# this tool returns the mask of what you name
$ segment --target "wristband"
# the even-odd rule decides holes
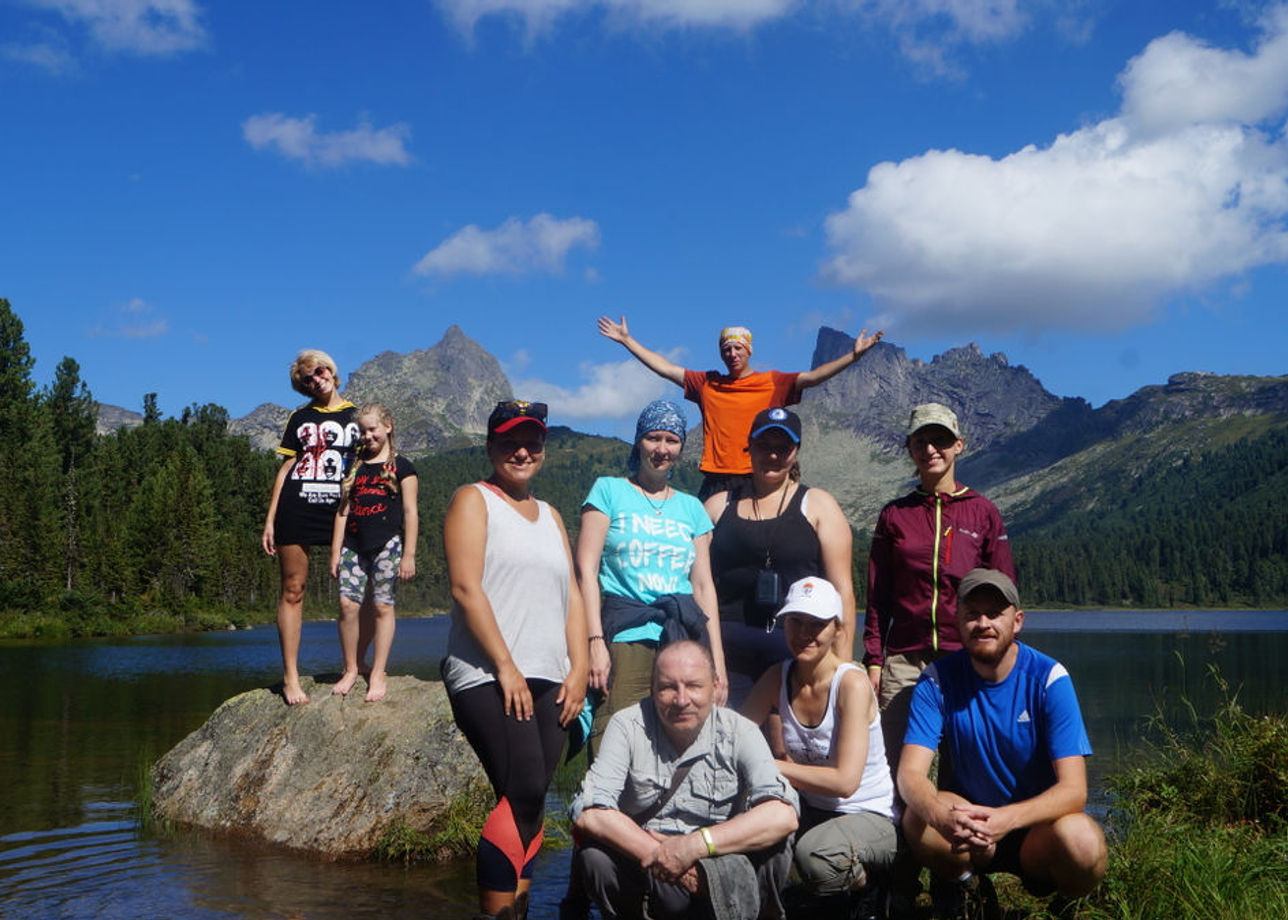
[[[596,634],[588,637],[588,643],[598,640],[603,642],[607,645],[604,635],[600,634]]]
[[[714,857],[718,854],[708,828],[704,827],[699,830],[700,835],[706,846],[708,857]]]

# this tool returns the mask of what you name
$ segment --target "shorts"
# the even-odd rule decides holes
[[[1047,896],[1055,891],[1055,885],[1048,881],[1039,881],[1023,874],[1020,856],[1020,850],[1032,827],[1023,827],[1010,832],[996,844],[994,856],[986,868],[987,872],[1006,872],[1019,878],[1025,888],[1029,893],[1039,897]]]
[[[402,537],[396,534],[378,551],[360,554],[346,546],[342,548],[339,566],[339,590],[342,597],[359,604],[363,602],[369,589],[373,603],[394,606],[398,574],[402,553]]]

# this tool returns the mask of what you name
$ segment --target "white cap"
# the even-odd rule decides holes
[[[810,576],[798,580],[789,587],[784,604],[770,625],[770,629],[788,614],[797,613],[806,615],[822,620],[841,620],[843,616],[842,602],[839,593],[831,583],[822,577]]]

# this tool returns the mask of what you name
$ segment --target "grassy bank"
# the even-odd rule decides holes
[[[1224,692],[1224,701],[1213,713],[1202,715],[1191,709],[1188,725],[1170,728],[1159,716],[1151,720],[1141,761],[1109,779],[1111,859],[1108,877],[1080,916],[1100,920],[1182,920],[1205,918],[1257,918],[1288,917],[1288,712],[1256,716],[1245,711],[1217,673],[1211,675]]]
[[[86,603],[73,594],[68,594],[56,608],[31,610],[0,609],[0,639],[35,639],[51,641],[91,638],[120,638],[132,636],[173,634],[237,629],[273,623],[277,612],[272,607],[240,608],[194,603],[185,607],[153,607],[141,602],[108,604],[96,599]],[[336,614],[333,606],[310,605],[305,612],[305,620],[332,620]],[[441,608],[405,609],[399,607],[399,619],[436,616],[445,613]]]
[[[1210,675],[1222,690],[1223,700],[1212,713],[1200,714],[1187,704],[1188,720],[1183,726],[1170,725],[1158,714],[1148,721],[1143,745],[1131,762],[1106,780],[1110,803],[1106,829],[1111,847],[1108,874],[1098,890],[1059,917],[1086,920],[1257,920],[1288,917],[1288,712],[1256,716],[1245,711],[1216,671]],[[1049,904],[1028,897],[1018,883],[1003,875],[997,887],[1009,919],[1047,920]]]
[[[100,602],[82,603],[76,595],[67,595],[56,609],[0,610],[0,639],[37,639],[55,641],[95,637],[118,638],[139,635],[159,635],[240,628],[272,621],[275,612],[258,609],[242,609],[193,604],[182,608],[159,608],[140,603],[104,604]]]

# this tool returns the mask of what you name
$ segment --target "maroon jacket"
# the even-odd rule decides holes
[[[956,588],[961,578],[974,567],[999,569],[1015,580],[1015,570],[1007,536],[998,509],[980,494],[962,485],[955,493],[930,494],[919,489],[886,505],[879,516],[871,544],[868,575],[868,598],[864,639],[864,662],[870,666],[882,666],[886,653],[953,651],[962,647],[956,624]]]

